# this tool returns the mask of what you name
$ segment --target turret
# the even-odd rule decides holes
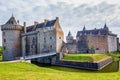
[[[85,24],[83,28],[82,34],[86,35],[86,29]]]
[[[21,37],[20,37],[22,29],[22,26],[19,25],[16,20],[14,16],[12,15],[10,19],[4,24],[1,26],[2,34],[2,39],[3,53],[3,60],[13,60],[18,59],[21,55]]]
[[[70,31],[69,30],[68,36],[67,34],[66,39],[67,43],[73,43],[73,37]]]
[[[104,29],[105,30],[109,31],[108,27],[107,26],[105,22]]]

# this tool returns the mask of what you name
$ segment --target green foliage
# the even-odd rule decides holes
[[[109,72],[93,71],[85,70],[70,68],[65,67],[53,66],[41,67],[33,64],[25,63],[0,63],[0,80],[120,80],[120,75],[119,77],[120,73],[118,72],[113,72],[107,73]]]
[[[112,57],[114,61],[116,61],[120,60],[120,52],[118,51],[119,52],[111,53],[106,53],[106,55],[108,55]]]
[[[2,46],[0,46],[0,63],[2,60]]]
[[[2,46],[0,46],[0,57],[2,54]]]
[[[86,62],[94,62],[99,61],[106,58],[110,57],[110,56],[103,54],[66,54],[64,58],[62,59],[64,60],[73,61]]]

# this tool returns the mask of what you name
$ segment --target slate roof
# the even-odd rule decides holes
[[[97,35],[99,33],[106,34],[108,32],[102,29],[95,29],[93,30],[88,30],[82,31],[78,31],[76,36],[78,37],[79,36],[82,34],[92,34]]]
[[[96,29],[91,30],[87,30],[86,31],[85,26],[82,31],[78,31],[76,37],[80,36],[82,34],[87,34],[85,35],[89,34],[98,35],[98,34],[103,35],[108,35],[117,36],[117,35],[110,32],[106,24],[105,23],[104,28],[98,29],[94,28]]]
[[[17,25],[17,23],[15,17],[12,15],[10,19],[6,22],[6,24],[10,24]]]
[[[72,36],[71,32],[69,30],[68,36]]]
[[[37,29],[38,28],[42,28],[55,26],[54,25],[56,21],[56,19],[54,20],[48,21],[46,24],[45,22],[37,24],[36,26],[34,25],[27,27],[27,32],[33,31]]]

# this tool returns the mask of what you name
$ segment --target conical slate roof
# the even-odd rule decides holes
[[[71,32],[69,30],[68,36],[72,36]]]
[[[86,29],[85,25],[84,24],[83,31],[87,30]]]
[[[104,28],[107,28],[107,26],[105,22]]]
[[[17,23],[15,17],[12,15],[10,19],[6,22],[6,24],[10,24],[17,25]]]

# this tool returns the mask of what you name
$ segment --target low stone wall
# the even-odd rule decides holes
[[[52,65],[56,65],[63,66],[71,67],[84,69],[95,70],[99,70],[103,68],[109,64],[112,63],[112,58],[110,57],[111,58],[107,58],[98,62],[92,62],[94,63],[90,62],[79,62],[67,61],[63,61],[59,60],[61,61],[55,61],[57,62]]]

